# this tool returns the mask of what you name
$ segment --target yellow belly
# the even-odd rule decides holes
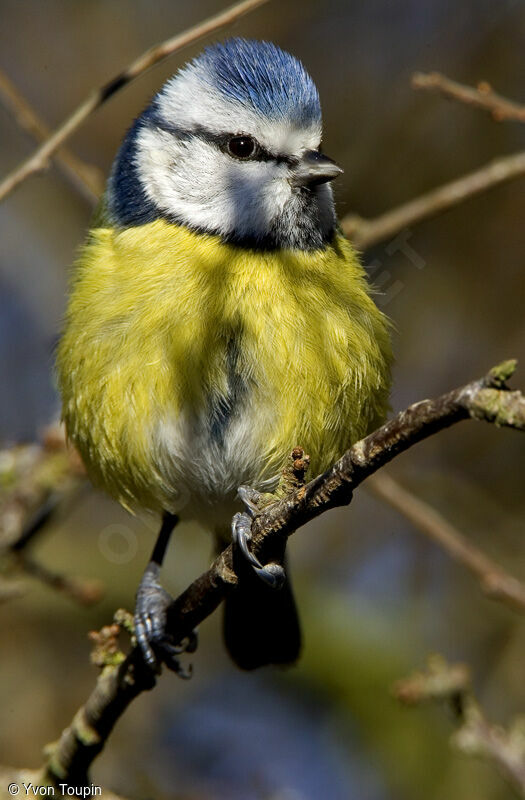
[[[202,505],[228,504],[241,482],[270,490],[290,450],[299,444],[311,455],[312,475],[322,470],[385,415],[389,385],[390,345],[386,321],[370,298],[362,270],[349,244],[340,236],[322,252],[255,252],[224,244],[218,237],[201,235],[163,221],[121,231],[104,228],[93,229],[76,265],[64,334],[59,347],[57,366],[67,432],[81,453],[91,477],[129,507],[138,505],[155,510],[185,510],[194,515]]]

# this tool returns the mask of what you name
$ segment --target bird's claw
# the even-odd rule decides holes
[[[232,522],[232,540],[235,547],[236,545],[246,560],[253,568],[258,577],[270,587],[276,589],[281,588],[285,581],[286,577],[284,569],[280,564],[273,562],[263,565],[251,550],[249,544],[251,540],[251,525],[256,508],[251,502],[259,493],[249,487],[242,486],[239,490],[239,495],[247,508],[247,512],[239,512],[234,515]]]
[[[174,637],[166,632],[168,610],[172,602],[172,597],[163,588],[158,581],[159,567],[155,564],[149,564],[140,583],[137,593],[134,620],[136,638],[145,662],[152,671],[159,673],[162,662],[169,669],[183,678],[191,678],[192,670],[191,666],[187,669],[183,667],[178,657],[185,652],[194,653],[197,646],[197,635],[194,631],[179,642],[175,641]]]
[[[259,510],[259,505],[264,496],[257,490],[247,485],[243,485],[237,488],[238,495],[246,509],[247,513],[252,519]]]
[[[239,549],[246,560],[254,569],[259,571],[264,569],[263,565],[251,550],[249,546],[251,539],[251,527],[252,519],[248,513],[244,512],[237,512],[234,516],[232,522],[232,538],[233,542]]]
[[[286,574],[283,566],[275,562],[271,562],[260,568],[255,569],[256,574],[272,589],[281,589],[286,580]]]

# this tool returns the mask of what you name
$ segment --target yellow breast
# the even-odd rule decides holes
[[[68,434],[80,451],[92,477],[125,504],[179,511],[182,499],[191,508],[228,499],[242,482],[269,489],[293,446],[301,445],[312,457],[312,475],[325,468],[385,414],[389,385],[390,346],[386,321],[370,298],[362,270],[349,244],[340,236],[323,251],[254,252],[222,243],[218,237],[196,234],[161,220],[135,228],[118,231],[106,228],[93,229],[76,265],[64,334],[58,352],[58,373]]]

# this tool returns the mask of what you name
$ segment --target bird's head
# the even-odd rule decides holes
[[[336,219],[329,182],[343,170],[320,152],[321,113],[317,88],[299,61],[273,44],[235,38],[209,48],[169,80],[130,129],[115,160],[108,187],[108,210],[113,224],[134,225],[162,218],[247,246],[315,249],[323,246],[333,233]]]

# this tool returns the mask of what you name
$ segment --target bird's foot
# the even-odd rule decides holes
[[[246,512],[239,512],[234,515],[232,522],[232,539],[234,546],[238,548],[246,560],[253,568],[256,574],[269,586],[276,589],[281,588],[285,581],[286,577],[283,565],[273,562],[263,565],[250,548],[252,519],[260,509],[260,504],[265,496],[249,486],[241,486],[238,490],[238,494],[246,509]]]
[[[140,582],[136,597],[136,605],[134,618],[135,628],[135,634],[145,662],[154,671],[159,674],[162,663],[182,678],[190,678],[192,674],[191,664],[187,670],[180,662],[179,657],[183,652],[194,653],[197,646],[197,635],[195,631],[178,643],[166,630],[168,610],[172,602],[172,597],[163,588],[158,581],[160,569],[158,565],[151,561],[146,569]]]

